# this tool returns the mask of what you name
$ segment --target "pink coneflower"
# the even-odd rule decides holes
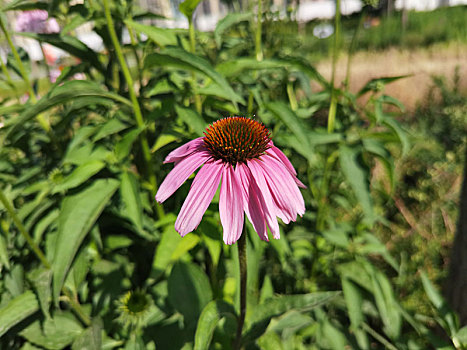
[[[205,130],[205,136],[191,141],[171,152],[163,163],[175,163],[175,167],[167,176],[161,185],[156,195],[156,200],[161,204],[176,191],[198,167],[202,166],[195,178],[175,223],[175,229],[183,236],[196,229],[216,192],[220,182],[219,213],[224,232],[223,239],[226,244],[234,244],[242,234],[245,213],[261,239],[268,241],[267,226],[275,239],[280,238],[277,216],[285,223],[296,220],[297,214],[301,216],[305,213],[304,201],[298,187],[306,187],[296,178],[296,172],[289,160],[272,142],[268,131],[263,124],[245,117],[230,117],[216,121]]]
[[[31,32],[35,33],[48,34],[57,33],[61,30],[57,22],[54,18],[49,19],[47,11],[43,10],[31,10],[19,13],[16,19],[15,31],[20,32]]]

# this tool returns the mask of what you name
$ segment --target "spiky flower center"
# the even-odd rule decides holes
[[[222,160],[235,166],[238,163],[244,163],[248,160],[258,158],[269,148],[268,144],[271,138],[268,130],[263,124],[249,118],[243,117],[229,117],[217,121],[208,127],[204,133],[204,142],[211,154],[213,158]]]

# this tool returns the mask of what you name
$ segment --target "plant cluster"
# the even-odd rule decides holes
[[[194,31],[192,17],[200,0],[185,0],[179,8],[189,21],[189,30],[161,28],[144,23],[158,15],[138,10],[131,1],[101,1],[79,3],[64,1],[45,2],[14,1],[0,10],[0,27],[12,53],[0,64],[7,93],[0,96],[0,346],[10,349],[229,349],[242,347],[246,349],[387,349],[465,348],[467,334],[424,273],[420,278],[444,333],[435,332],[427,316],[405,307],[401,293],[402,285],[392,282],[403,273],[403,261],[393,255],[375,233],[388,226],[386,205],[397,184],[395,159],[411,151],[409,135],[392,112],[403,108],[398,101],[384,93],[384,85],[402,77],[381,78],[370,81],[355,95],[324,79],[303,56],[274,48],[263,28],[261,1],[258,12],[231,13],[218,23],[213,35]],[[161,205],[153,200],[161,183],[173,167],[162,164],[167,155],[179,146],[204,134],[207,126],[226,116],[245,116],[262,122],[297,170],[297,177],[307,186],[302,191],[307,212],[297,222],[279,226],[281,239],[263,242],[248,222],[242,236],[247,242],[247,298],[246,317],[240,342],[236,341],[237,321],[241,314],[239,261],[235,247],[223,244],[217,194],[196,231],[181,238],[174,228],[175,218],[190,190],[187,182]],[[64,68],[54,82],[39,90],[29,74],[31,62],[13,44],[11,32],[5,25],[5,11],[44,10],[62,26],[59,33],[20,33],[30,38],[62,49],[79,62]],[[105,52],[94,51],[76,37],[75,29],[85,24],[101,37]],[[123,33],[128,33],[131,43],[123,45]],[[363,107],[356,100],[365,95],[368,101]],[[311,91],[312,80],[321,87],[320,91]]]

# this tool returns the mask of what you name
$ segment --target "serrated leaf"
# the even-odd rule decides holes
[[[26,292],[14,298],[4,305],[0,310],[0,337],[4,334],[11,328],[34,313],[39,310],[39,304],[34,293],[30,291],[26,291]]]
[[[380,90],[386,85],[393,82],[410,76],[411,75],[401,75],[403,76],[385,77],[384,77],[372,79],[365,84],[357,94],[357,97],[359,97],[370,91],[375,91],[375,92]]]
[[[173,30],[166,28],[161,28],[142,24],[129,20],[124,20],[126,25],[140,33],[144,33],[147,37],[153,41],[158,45],[162,47],[169,45],[177,45],[177,38]]]
[[[55,248],[55,252],[53,264],[53,296],[56,303],[58,303],[59,294],[75,255],[82,241],[90,230],[119,185],[119,181],[112,179],[101,179],[97,180],[84,190],[76,194],[68,196],[63,200],[60,215],[58,219],[58,235]]]
[[[199,318],[197,327],[195,335],[194,346],[194,350],[201,350],[208,349],[212,339],[213,334],[219,321],[227,315],[232,315],[230,316],[235,317],[235,311],[231,305],[221,300],[215,300],[208,303],[203,310]]]

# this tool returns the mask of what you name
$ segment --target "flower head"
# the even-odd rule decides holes
[[[15,30],[18,32],[29,32],[46,34],[57,33],[61,30],[57,22],[54,18],[48,19],[48,15],[47,11],[43,10],[31,10],[22,12],[17,16],[16,21]]]
[[[295,170],[285,155],[273,144],[269,132],[264,125],[252,119],[244,117],[228,117],[215,122],[206,129],[204,136],[191,141],[171,152],[163,163],[175,163],[175,167],[167,176],[161,185],[156,195],[156,200],[161,204],[178,189],[196,169],[202,166],[195,177],[190,190],[175,223],[175,229],[183,236],[196,229],[216,192],[220,182],[219,213],[224,232],[223,239],[226,244],[234,244],[242,234],[245,213],[261,239],[268,241],[267,226],[276,240],[280,237],[277,216],[285,223],[296,220],[297,214],[301,216],[305,213],[304,201],[298,187],[306,187],[297,179]]]

